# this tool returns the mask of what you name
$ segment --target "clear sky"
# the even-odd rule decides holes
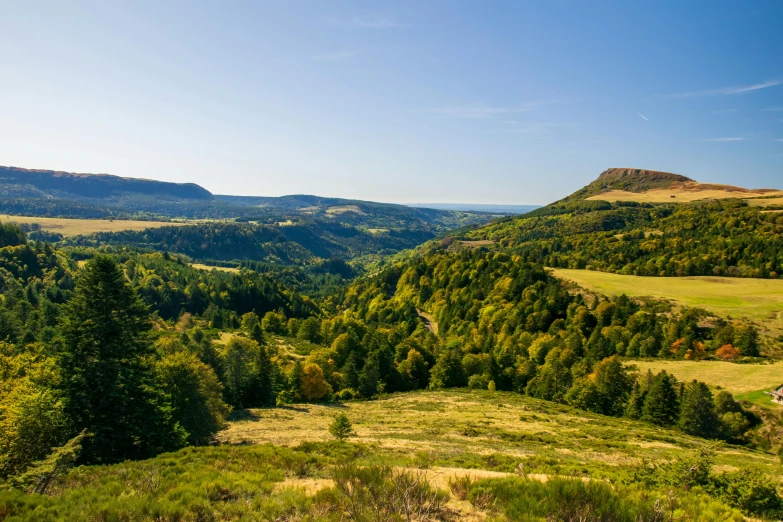
[[[298,1],[34,1],[0,0],[0,165],[112,174],[200,184],[215,193],[262,195],[309,193],[395,202],[429,201],[514,204],[547,203],[583,186],[608,167],[637,167],[682,173],[701,181],[783,188],[783,1],[636,2],[580,1]]]

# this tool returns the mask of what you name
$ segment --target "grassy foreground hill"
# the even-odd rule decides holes
[[[188,449],[141,462],[73,469],[47,497],[0,493],[0,513],[5,521],[116,520],[523,520],[527,521],[576,520],[623,522],[745,520],[703,484],[684,489],[661,485],[629,486],[631,479],[652,469],[645,462],[676,462],[667,473],[676,472],[678,466],[704,466],[698,455],[714,451],[712,474],[728,476],[740,469],[754,469],[775,482],[781,466],[768,454],[732,448],[713,448],[704,440],[632,421],[614,420],[514,394],[457,390],[394,395],[374,401],[329,405],[297,404],[282,408],[240,411],[221,438],[231,445]],[[356,433],[348,442],[333,441],[327,428],[337,413],[346,413]]]

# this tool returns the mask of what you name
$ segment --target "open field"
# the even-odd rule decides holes
[[[571,281],[589,290],[606,295],[615,296],[625,294],[631,297],[650,297],[670,300],[680,305],[703,308],[720,316],[750,319],[773,331],[783,330],[783,280],[717,277],[709,276],[681,277],[650,277],[632,276],[587,270],[553,269],[553,273],[556,277]]]
[[[386,463],[394,465],[411,465],[425,458],[433,466],[513,472],[521,462],[527,472],[549,475],[614,476],[623,465],[634,465],[643,459],[666,460],[689,454],[712,445],[709,441],[636,421],[602,416],[512,393],[462,390],[397,394],[373,401],[353,402],[337,405],[302,404],[279,408],[250,410],[232,420],[228,429],[219,435],[222,442],[253,444],[271,443],[290,447],[309,442],[329,440],[327,428],[336,413],[345,413],[353,423],[357,436],[350,440],[377,448],[372,452]],[[768,473],[778,473],[781,464],[773,455],[724,445],[717,450],[716,464],[727,470],[742,467],[756,468]]]
[[[181,226],[187,224],[182,222],[144,221],[132,220],[73,219],[18,216],[0,215],[0,221],[22,224],[38,224],[42,230],[61,234],[66,237],[80,235],[85,235],[100,232],[136,231],[167,226]]]
[[[776,198],[753,199],[746,200],[750,206],[759,206],[763,207],[772,206],[778,206],[783,205],[783,197],[774,197]]]
[[[621,201],[631,201],[643,203],[685,203],[708,199],[748,199],[772,196],[783,196],[783,191],[772,189],[751,190],[727,185],[705,184],[693,182],[675,183],[670,188],[662,189],[655,189],[644,192],[634,192],[619,190],[613,190],[587,198],[589,200],[599,200],[612,202]],[[761,206],[771,205],[776,203],[766,203]],[[766,201],[775,201],[771,199]]]
[[[191,263],[191,267],[201,270],[207,271],[216,270],[231,273],[240,273],[240,269],[235,267],[227,267],[215,266],[198,263]]]
[[[762,390],[770,391],[783,383],[783,361],[772,364],[741,364],[719,361],[705,361],[661,360],[628,361],[628,363],[637,366],[641,372],[645,372],[649,369],[656,373],[663,369],[682,381],[699,380],[711,386],[719,386],[735,395],[739,395]]]
[[[328,215],[339,215],[348,212],[352,212],[361,215],[367,215],[356,205],[339,205],[327,208],[325,212]]]
[[[494,245],[494,241],[490,240],[459,240],[459,245],[474,248],[479,248],[485,246],[489,246]]]

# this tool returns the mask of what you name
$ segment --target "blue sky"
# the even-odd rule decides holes
[[[216,193],[263,195],[308,193],[396,202],[428,201],[515,204],[546,203],[576,190],[610,167],[636,167],[677,172],[704,181],[783,189],[783,3],[774,1],[642,2],[471,1],[351,2],[332,1],[130,2],[23,2],[0,0],[0,165],[115,174],[200,184]]]

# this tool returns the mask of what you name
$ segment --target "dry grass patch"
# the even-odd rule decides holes
[[[618,190],[613,190],[587,198],[587,200],[601,200],[610,202],[623,201],[631,201],[643,203],[685,203],[709,199],[750,199],[773,196],[783,196],[783,191],[775,189],[747,189],[728,185],[712,184],[704,184],[696,182],[675,182],[669,188],[661,189],[654,189],[643,192],[634,192]]]
[[[38,224],[42,230],[61,234],[65,237],[90,234],[100,232],[136,231],[167,226],[181,226],[190,223],[176,222],[125,220],[81,219],[53,218],[0,215],[0,220],[4,222],[11,222],[19,224]]]
[[[758,206],[762,207],[773,206],[779,206],[783,205],[783,197],[774,197],[776,198],[750,199],[746,202],[751,206]]]

